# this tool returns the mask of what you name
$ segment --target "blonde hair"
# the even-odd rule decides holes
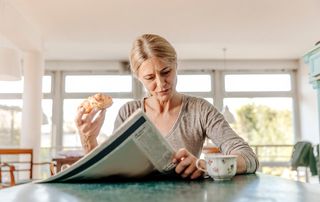
[[[171,44],[165,39],[162,37],[158,35],[152,34],[144,34],[139,37],[134,41],[133,46],[131,50],[130,57],[130,67],[132,72],[136,75],[142,63],[147,60],[153,57],[156,57],[163,61],[163,62],[176,65],[177,61],[177,55],[175,50]]]

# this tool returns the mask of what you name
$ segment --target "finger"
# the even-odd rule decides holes
[[[95,121],[97,120],[99,122],[104,121],[106,112],[106,109],[102,109],[104,110],[101,110],[99,114],[96,116]]]
[[[174,157],[174,160],[178,161],[178,162],[183,160],[185,158],[189,156],[190,154],[186,149],[182,148],[183,149],[178,150],[178,153],[177,151]]]
[[[95,108],[89,113],[88,113],[84,120],[86,122],[92,122],[93,119],[99,111],[97,108]]]
[[[191,158],[186,158],[184,159],[178,163],[178,164],[175,169],[176,173],[179,174],[183,173],[184,170],[192,164],[192,162]]]
[[[190,178],[191,179],[196,179],[202,176],[203,175],[203,171],[199,170],[195,170],[197,171],[193,172]]]
[[[94,131],[98,131],[96,130],[100,131],[102,125],[101,123],[102,121],[98,122],[86,122],[80,127],[82,127],[82,131],[85,133],[89,133],[88,132],[91,134],[96,132]]]
[[[101,127],[103,124],[105,117],[105,110],[97,114],[98,115],[94,117],[94,120],[92,120],[91,125],[97,127],[95,126]]]
[[[80,107],[77,111],[77,112],[76,116],[74,120],[77,126],[80,126],[82,123],[83,122],[82,119],[84,112],[85,111],[84,108]]]
[[[192,161],[190,165],[189,163],[189,166],[187,166],[182,175],[183,178],[186,178],[193,174],[193,171],[194,173],[197,169],[195,165],[195,161]]]

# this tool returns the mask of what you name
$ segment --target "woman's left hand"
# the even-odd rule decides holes
[[[180,175],[182,176],[180,177],[194,179],[198,178],[203,175],[203,171],[197,169],[196,164],[197,158],[184,148],[182,149],[180,149],[175,155],[173,161],[175,163],[177,163],[177,165],[175,169],[175,172]]]

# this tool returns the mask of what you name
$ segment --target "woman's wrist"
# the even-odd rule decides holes
[[[88,153],[98,145],[96,138],[83,138],[82,140],[82,144],[86,154],[87,153]]]

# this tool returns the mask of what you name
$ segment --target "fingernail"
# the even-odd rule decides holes
[[[172,161],[172,163],[176,163],[178,161],[174,158]]]

